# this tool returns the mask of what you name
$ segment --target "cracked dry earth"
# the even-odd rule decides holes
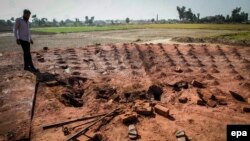
[[[37,66],[41,72],[46,72],[65,82],[69,83],[73,89],[82,91],[79,97],[82,103],[75,105],[62,99],[62,95],[68,91],[68,86],[54,81],[50,82],[40,83],[38,87],[36,102],[31,132],[31,140],[37,141],[44,140],[66,140],[70,135],[65,136],[62,131],[62,127],[43,130],[42,127],[47,124],[73,119],[86,115],[88,115],[108,112],[118,107],[122,109],[124,113],[132,111],[137,103],[144,102],[152,102],[167,107],[171,118],[167,118],[163,116],[156,114],[150,117],[138,114],[138,122],[135,124],[140,136],[138,140],[149,141],[172,141],[177,140],[175,134],[178,130],[184,130],[188,139],[196,141],[203,141],[226,140],[226,125],[231,124],[250,124],[250,116],[249,111],[243,109],[249,108],[250,88],[250,48],[246,47],[209,44],[198,45],[160,44],[114,44],[110,45],[89,46],[81,48],[57,48],[40,50],[33,53],[33,57]],[[116,141],[118,140],[123,141],[130,140],[128,136],[128,126],[123,124],[120,114],[107,124],[98,129],[98,124],[92,127],[86,134],[76,138],[79,140],[88,140],[88,136],[93,136],[97,128],[105,140]],[[157,98],[149,94],[149,89],[152,85],[160,87],[163,93]],[[176,90],[171,86],[179,82],[187,82],[189,87]],[[204,88],[198,88],[190,83],[194,80],[203,84]],[[77,122],[66,126],[71,127],[78,125],[83,122]],[[70,132],[75,133],[84,127],[82,126]],[[184,102],[180,99],[188,99]]]

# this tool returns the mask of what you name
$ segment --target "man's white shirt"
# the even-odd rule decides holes
[[[16,39],[20,39],[21,40],[30,42],[31,40],[31,35],[29,27],[29,22],[24,20],[23,17],[19,17],[21,18],[17,18],[14,26],[14,35]]]

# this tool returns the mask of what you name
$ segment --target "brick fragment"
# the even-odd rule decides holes
[[[169,117],[169,109],[165,107],[158,104],[154,107],[154,109],[156,113],[165,117]]]

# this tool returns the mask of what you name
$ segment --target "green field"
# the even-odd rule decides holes
[[[64,33],[81,32],[100,31],[118,30],[137,29],[155,28],[166,29],[199,29],[218,30],[226,30],[245,31],[250,31],[250,24],[140,24],[142,25],[134,24],[130,24],[126,25],[116,25],[96,26],[89,26],[69,27],[52,27],[36,28],[32,28],[33,31],[47,33]]]
[[[104,31],[117,30],[121,30],[136,29],[140,29],[144,28],[144,27],[137,25],[110,25],[106,26],[87,26],[71,27],[52,27],[36,28],[32,28],[32,30],[37,32],[54,33],[66,33],[83,32],[100,31]]]
[[[176,37],[172,38],[173,41],[182,42],[190,42],[188,43],[197,42],[195,43],[203,42],[216,43],[233,44],[248,46],[250,45],[250,32],[238,32],[236,33],[232,33],[217,35],[213,36],[201,37]]]
[[[250,39],[250,32],[242,32],[240,33],[226,34],[221,35],[213,37],[209,37],[209,38],[213,38],[222,39],[229,40],[244,41],[249,41]]]

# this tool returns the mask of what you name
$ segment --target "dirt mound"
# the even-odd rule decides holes
[[[241,86],[246,89],[250,90],[250,83],[248,82],[243,82],[245,83],[240,83]]]
[[[170,40],[180,42],[189,43],[204,43],[205,42],[204,39],[199,38],[187,37],[175,37]]]
[[[185,43],[218,43],[225,44],[234,45],[249,46],[250,44],[250,40],[234,40],[230,39],[218,38],[212,38],[206,37],[202,38],[186,37],[173,37],[171,40],[173,41]]]

